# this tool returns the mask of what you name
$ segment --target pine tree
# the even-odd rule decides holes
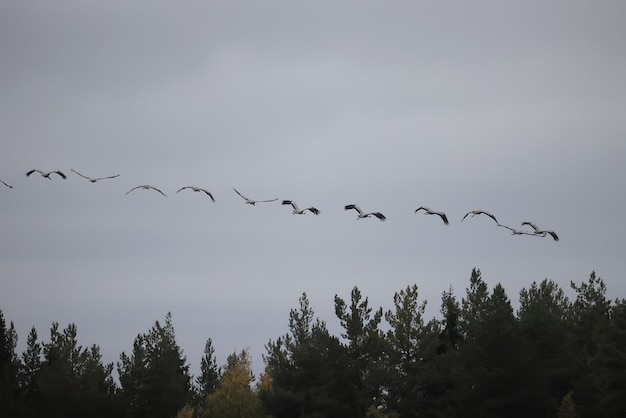
[[[343,299],[335,295],[335,312],[344,331],[341,335],[347,342],[346,346],[348,361],[348,375],[351,380],[351,388],[354,392],[354,399],[357,410],[357,416],[365,416],[366,412],[372,405],[376,407],[383,402],[381,392],[382,388],[384,337],[378,328],[383,315],[382,307],[377,310],[372,314],[367,298],[363,299],[360,290],[355,286],[351,292],[351,303],[349,307]]]
[[[13,322],[11,322],[9,327],[7,328],[2,310],[0,310],[0,411],[5,411],[9,414],[15,414],[17,410],[18,384],[18,375],[19,363],[15,352],[15,348],[17,343],[17,334]]]
[[[299,299],[299,309],[291,309],[289,316],[289,332],[275,341],[270,340],[266,347],[267,353],[263,356],[266,366],[259,385],[259,395],[267,412],[278,418],[316,416],[323,414],[330,416],[350,416],[354,414],[350,404],[352,392],[346,393],[345,352],[337,338],[330,336],[324,322],[314,318],[314,313],[304,292]]]
[[[132,417],[169,417],[174,415],[189,401],[190,389],[190,382],[189,367],[186,363],[186,359],[176,341],[170,313],[168,313],[163,326],[157,320],[148,333],[138,335],[134,341],[132,355],[121,354],[117,366],[121,387],[121,400]]]

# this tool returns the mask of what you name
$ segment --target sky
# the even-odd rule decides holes
[[[0,309],[19,331],[18,352],[22,352],[32,326],[46,342],[52,322],[77,324],[79,344],[100,346],[105,362],[117,362],[121,352],[131,353],[134,338],[171,312],[177,340],[196,376],[206,340],[211,337],[220,366],[231,353],[249,348],[257,376],[263,369],[264,345],[288,332],[288,314],[305,292],[316,314],[335,336],[342,332],[332,304],[335,294],[347,301],[356,285],[373,308],[393,309],[393,294],[415,283],[427,305],[426,320],[438,316],[442,293],[451,287],[459,302],[464,295],[474,266],[491,289],[500,282],[516,308],[520,290],[548,278],[576,297],[569,284],[587,281],[592,270],[605,281],[608,299],[626,298],[626,189],[626,78],[626,3],[619,1],[434,2],[430,1],[107,1],[63,0],[0,2],[0,179],[14,187],[0,187]],[[517,228],[526,220],[557,233],[561,238],[514,236],[485,216],[461,218],[474,208],[492,212],[502,224]],[[385,214],[388,220],[356,219],[356,212],[343,210],[348,203]],[[320,214],[293,215],[283,199],[320,209]],[[30,169],[61,170],[68,180],[57,177],[24,176]],[[422,205],[445,212],[451,224],[414,210]],[[185,185],[206,188],[215,198],[214,204],[205,194],[177,190]],[[232,188],[255,200],[280,199],[250,207]],[[70,170],[92,177],[120,176],[92,184]],[[166,197],[152,190],[128,190],[144,183],[161,189]]]

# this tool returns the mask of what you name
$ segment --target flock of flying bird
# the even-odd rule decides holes
[[[493,214],[483,210],[472,210],[464,215],[461,222],[469,215],[475,216],[480,215],[484,215],[489,217],[495,222],[497,226],[505,228],[512,231],[512,235],[526,235],[538,237],[545,237],[549,235],[556,241],[560,240],[558,236],[554,231],[539,228],[535,223],[528,221],[521,222],[521,226],[528,226],[533,230],[523,230],[514,228],[501,224]],[[349,204],[344,206],[344,210],[355,210],[357,213],[357,219],[363,219],[372,216],[377,218],[381,221],[388,219],[380,212],[365,212],[358,206],[354,204]],[[293,210],[291,213],[301,215],[308,211],[318,216],[322,212],[314,207],[308,207],[301,210],[293,200],[282,200],[282,205],[290,205]],[[57,170],[48,172],[36,169],[32,169],[26,173],[27,178],[34,173],[37,173],[51,181],[51,175],[55,174],[65,180],[68,177],[62,172]],[[427,215],[438,215],[446,226],[450,223],[445,213],[440,211],[436,211],[424,206],[415,209],[415,213],[422,211]],[[207,189],[191,186],[184,186],[177,190],[176,194],[187,189],[197,192],[201,192],[205,194],[210,198],[212,202],[216,202],[213,196]],[[86,179],[92,183],[102,180],[118,178],[120,174],[111,176],[93,178],[82,174],[73,169],[70,170],[81,177]],[[245,200],[245,203],[253,206],[257,203],[270,202],[278,201],[278,198],[266,200],[252,200],[242,194],[234,188],[233,189],[238,195]],[[127,195],[133,191],[138,189],[153,190],[164,196],[167,196],[159,189],[150,185],[139,185],[131,189],[125,193]],[[0,182],[10,189],[14,187],[1,180]]]

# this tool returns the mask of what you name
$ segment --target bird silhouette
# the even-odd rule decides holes
[[[54,173],[58,175],[65,180],[67,178],[65,174],[60,171],[54,171],[46,172],[36,169],[34,169],[27,172],[26,175],[28,177],[35,172],[39,173],[40,174],[44,177],[50,180],[50,175]]]
[[[133,190],[140,189],[144,189],[148,190],[150,189],[154,190],[158,192],[164,196],[166,196],[162,191],[155,187],[148,185],[139,185],[141,186],[137,186],[131,189],[127,192],[125,193],[126,195],[133,191]]]
[[[483,214],[490,217],[492,219],[497,223],[495,224],[499,224],[499,223],[494,215],[488,212],[481,210],[473,210],[469,212],[460,220],[463,221],[468,215],[472,214],[472,218],[473,217],[477,215]]]
[[[194,191],[195,192],[203,192],[209,196],[214,203],[215,201],[215,200],[211,193],[205,189],[191,186],[186,186],[181,188],[175,193],[178,193],[183,190],[188,189],[190,189]]]
[[[349,204],[344,207],[344,210],[348,210],[353,209],[357,212],[357,219],[361,219],[366,218],[370,216],[374,216],[378,218],[380,220],[385,222],[386,218],[382,213],[378,212],[364,213],[357,205],[353,204]]]
[[[309,211],[316,215],[318,215],[320,212],[317,208],[313,207],[311,207],[300,210],[296,203],[290,200],[283,200],[281,205],[291,205],[293,209],[293,214],[300,214],[298,215],[304,214],[304,212],[308,210]]]
[[[94,183],[98,181],[106,179],[110,179],[114,178],[119,177],[119,173],[118,175],[109,176],[105,177],[93,178],[86,176],[80,173],[73,169],[69,169],[73,172],[81,177],[82,177],[88,180],[92,183]]]
[[[243,195],[235,188],[232,189],[238,194],[238,195],[244,199],[246,204],[249,204],[253,206],[257,203],[267,202],[271,202],[279,200],[278,199],[278,198],[267,200],[254,200],[250,199]]]
[[[449,224],[447,216],[442,212],[434,211],[426,207],[422,206],[415,210],[415,214],[416,213],[421,210],[424,210],[426,215],[438,215],[443,221],[445,225]]]
[[[544,230],[539,228],[535,223],[529,221],[525,221],[521,223],[522,226],[527,225],[534,229],[534,234],[540,236],[546,236],[546,234],[549,234],[555,241],[559,241],[559,237],[558,236],[554,231]]]

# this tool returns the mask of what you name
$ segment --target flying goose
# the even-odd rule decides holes
[[[126,191],[126,195],[136,189],[145,189],[147,190],[152,189],[158,192],[164,196],[166,196],[162,191],[155,187],[148,185],[139,185],[141,186],[137,186],[131,189],[127,192]]]
[[[191,186],[186,186],[181,188],[175,193],[178,193],[183,190],[186,189],[191,189],[195,192],[203,192],[209,196],[211,198],[212,202],[215,202],[215,200],[211,193],[205,189]]]
[[[118,175],[109,176],[107,177],[93,178],[89,177],[82,174],[73,169],[70,169],[71,171],[84,178],[88,180],[93,183],[94,183],[100,180],[116,178],[117,177],[119,177],[119,173]]]
[[[255,201],[257,200],[252,200],[243,195],[234,188],[233,188],[236,193],[244,199],[246,204],[249,204],[253,206],[257,203],[261,202],[272,202],[278,200],[278,198],[267,200],[261,200]]]
[[[357,219],[367,218],[368,217],[372,215],[378,218],[380,220],[385,222],[386,218],[381,212],[364,213],[357,205],[353,204],[349,204],[344,207],[345,211],[346,210],[354,209],[358,214]]]
[[[318,208],[312,207],[307,208],[300,210],[298,207],[296,203],[290,200],[283,200],[281,205],[291,205],[293,208],[293,214],[300,214],[298,215],[304,214],[304,212],[308,210],[314,214],[317,215],[321,212],[317,209]]]
[[[535,224],[529,221],[525,221],[521,223],[522,226],[527,225],[533,228],[534,230],[534,234],[540,236],[546,236],[546,234],[549,234],[555,241],[559,241],[559,237],[558,236],[554,231],[542,230]]]
[[[40,174],[44,177],[50,180],[50,174],[55,173],[64,179],[66,179],[66,175],[60,171],[56,171],[44,172],[40,170],[36,169],[34,169],[27,172],[26,175],[28,177],[35,172],[39,173]]]
[[[426,207],[422,206],[415,210],[415,214],[416,213],[421,210],[424,210],[426,215],[436,215],[440,216],[443,221],[445,225],[448,225],[449,223],[445,213],[441,212],[434,211]]]
[[[477,215],[483,214],[488,216],[496,222],[496,224],[500,224],[499,223],[494,215],[488,212],[481,210],[473,210],[469,212],[460,220],[463,221],[468,215],[472,214],[472,218],[473,217]]]

